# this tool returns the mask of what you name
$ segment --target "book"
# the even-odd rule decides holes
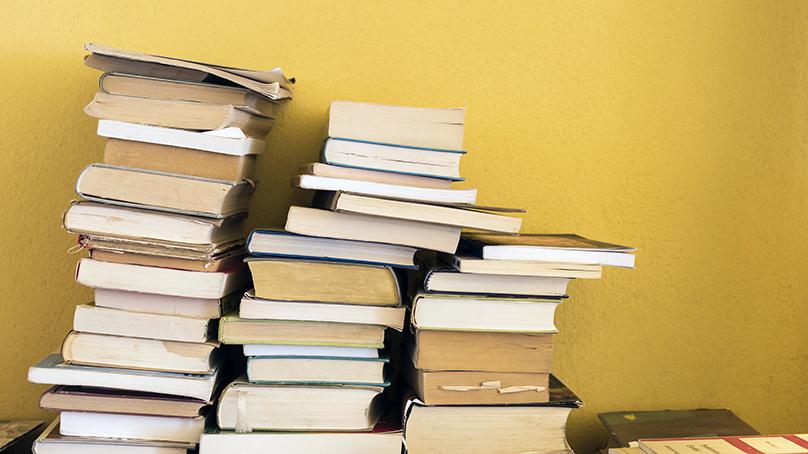
[[[254,297],[279,301],[301,301],[337,303],[358,305],[397,306],[401,305],[401,291],[398,278],[393,268],[379,265],[365,265],[324,261],[277,258],[247,259],[254,283]]]
[[[549,453],[572,452],[566,441],[565,433],[566,423],[570,412],[581,404],[575,396],[557,380],[550,379],[550,401],[543,404],[524,405],[472,406],[465,405],[445,406],[428,406],[413,397],[406,401],[404,413],[404,440],[409,454],[440,453],[490,454]]]
[[[482,230],[510,233],[518,233],[521,227],[521,219],[519,218],[484,212],[472,209],[412,202],[341,192],[316,191],[312,206],[333,211],[376,216]]]
[[[319,386],[249,384],[243,377],[230,384],[223,390],[217,409],[217,420],[219,428],[226,430],[238,429],[242,431],[260,430],[341,431],[369,431],[374,427],[383,410],[382,386],[335,385]]]
[[[220,298],[202,298],[184,297],[97,288],[94,291],[94,303],[96,307],[102,307],[112,309],[144,313],[195,318],[205,320],[216,319],[236,309],[242,296],[241,292],[235,292]]]
[[[204,103],[176,100],[166,100],[114,95],[103,93],[96,93],[95,97],[84,109],[85,113],[94,118],[189,130],[204,131],[223,129],[232,127],[240,129],[248,136],[261,138],[267,135],[274,122],[273,118],[250,114],[231,105]]]
[[[209,257],[197,258],[176,257],[150,254],[137,253],[119,250],[99,248],[95,246],[88,246],[89,258],[105,262],[128,264],[202,272],[227,272],[244,267],[245,251],[241,248],[224,253]]]
[[[328,135],[333,138],[354,139],[352,140],[443,150],[463,150],[464,109],[460,108],[439,109],[435,108],[407,107],[344,101],[332,101],[329,112],[329,122]]]
[[[424,289],[429,292],[485,294],[496,295],[560,296],[565,296],[570,279],[561,277],[525,276],[462,273],[450,268],[433,268],[428,271],[423,282]]]
[[[717,454],[791,454],[808,453],[808,434],[785,434],[783,435],[760,435],[709,437],[667,438],[657,439],[640,439],[637,443],[645,454],[660,454],[664,453],[677,454],[704,454],[708,453]]]
[[[384,327],[375,325],[368,325],[341,323],[269,320],[258,320],[242,319],[236,314],[231,314],[220,319],[218,340],[224,344],[265,344],[329,346],[373,348],[384,348]]]
[[[339,191],[380,197],[429,203],[462,204],[472,204],[476,202],[477,193],[476,189],[440,189],[398,185],[365,181],[318,176],[305,174],[293,177],[291,186],[302,189],[329,191]]]
[[[629,446],[629,443],[642,439],[656,438],[703,437],[743,435],[759,435],[758,431],[745,422],[728,409],[695,409],[691,410],[630,411],[599,413],[598,417],[610,433],[609,447]]]
[[[250,90],[269,99],[276,100],[291,98],[291,92],[294,79],[287,78],[280,69],[269,71],[260,71],[215,65],[194,61],[147,54],[116,49],[97,44],[87,43],[84,47],[91,54],[84,58],[87,66],[107,72],[120,72],[132,74],[198,82],[219,81],[223,80]]]
[[[392,185],[407,186],[436,189],[451,189],[452,181],[444,179],[379,171],[338,166],[321,163],[311,163],[304,166],[300,169],[300,174],[311,175],[323,177],[380,183]]]
[[[216,337],[216,325],[215,321],[198,318],[184,317],[174,315],[154,314],[129,311],[98,306],[91,304],[85,304],[76,306],[73,322],[73,330],[79,332],[173,341],[203,343]]]
[[[617,245],[588,239],[574,234],[534,234],[504,235],[492,233],[471,233],[463,235],[461,249],[483,259],[539,261],[561,263],[595,264],[630,268],[634,268],[635,257],[633,253],[636,249],[630,247]]]
[[[332,454],[400,454],[402,450],[402,434],[400,421],[389,422],[383,418],[376,424],[371,432],[264,432],[240,433],[229,431],[204,432],[200,441],[200,452],[207,454],[230,454],[235,451],[241,454],[263,454],[269,452],[276,454],[321,454],[325,452]]]
[[[494,331],[499,332],[556,333],[557,329],[554,324],[554,313],[560,301],[551,299],[504,297],[420,293],[413,298],[411,310],[411,323],[413,327],[424,330]]]
[[[407,344],[409,354],[415,367],[422,370],[459,371],[522,372],[529,373],[549,373],[552,365],[553,341],[553,334],[540,334],[499,332],[439,331],[415,329]]]
[[[157,144],[174,147],[193,149],[235,156],[262,154],[266,144],[263,140],[247,136],[244,132],[237,128],[227,128],[219,130],[202,132],[178,129],[101,119],[98,122],[97,135],[108,138]]]
[[[119,254],[128,254],[150,256],[147,260],[151,263],[158,260],[154,256],[192,261],[207,262],[213,262],[226,258],[232,254],[245,254],[243,238],[221,243],[207,243],[197,244],[172,242],[147,239],[107,236],[92,234],[79,234],[78,243],[81,248],[87,250],[91,253],[95,251],[104,251]],[[198,264],[210,272],[208,263]]]
[[[85,258],[80,260],[76,273],[76,281],[87,287],[148,293],[195,298],[218,299],[249,286],[250,279],[249,272],[243,268],[227,272],[208,272],[188,271],[118,263],[104,262]]]
[[[414,258],[417,249],[404,246],[327,238],[299,235],[279,230],[259,229],[251,232],[247,240],[247,248],[250,254],[257,257],[282,257],[316,259],[371,264],[380,264],[410,268],[415,268]]]
[[[104,149],[103,163],[115,166],[142,169],[168,173],[180,174],[217,180],[238,181],[249,179],[253,179],[255,171],[256,155],[243,155],[239,156],[151,143],[116,139],[108,139]]]
[[[107,454],[121,452],[128,454],[187,454],[188,450],[196,446],[191,443],[139,440],[128,440],[98,437],[76,437],[60,435],[59,418],[58,416],[35,442],[33,450],[34,454]]]
[[[197,443],[204,429],[205,417],[187,418],[114,414],[106,413],[64,411],[60,413],[60,434],[64,436],[83,437],[99,437],[125,439]]]
[[[385,374],[389,361],[389,357],[373,358],[341,358],[318,356],[305,357],[301,356],[275,356],[271,357],[252,357],[247,360],[247,376],[250,383],[320,384],[337,385],[360,385],[383,386],[388,385]]]
[[[433,225],[417,222],[400,220],[371,216],[332,212],[325,210],[292,206],[288,212],[285,230],[297,234],[349,240],[367,241],[415,247],[451,253],[455,252],[460,236],[460,227]]]
[[[65,363],[60,354],[51,354],[29,369],[27,381],[38,384],[95,387],[123,390],[156,393],[194,398],[210,403],[213,396],[219,369],[214,369],[210,374],[192,374],[160,372],[75,365]]]
[[[200,400],[159,394],[77,386],[53,386],[40,396],[39,407],[45,410],[58,412],[63,411],[93,412],[137,415],[148,416],[160,416],[194,418],[201,415],[210,406],[205,402]]]
[[[72,331],[67,336],[62,345],[61,354],[65,362],[70,364],[167,372],[198,374],[210,374],[218,364],[220,359],[217,342],[195,343],[124,337]]]
[[[86,199],[110,204],[140,208],[147,208],[176,213],[215,218],[223,218],[247,212],[250,198],[255,188],[250,182],[230,182],[151,171],[110,166],[105,164],[90,164],[79,176],[76,186],[76,193]]]
[[[462,181],[460,174],[460,160],[464,152],[454,151],[434,150],[335,138],[328,138],[323,146],[322,155],[322,161],[327,164],[362,169],[383,171],[427,177],[447,179],[451,181]]]
[[[243,345],[243,351],[244,355],[249,357],[253,356],[258,357],[291,356],[301,356],[305,357],[312,356],[321,356],[339,358],[380,358],[379,350],[375,348],[347,347],[322,346],[312,345],[308,346],[290,345]]]
[[[45,428],[43,421],[27,420],[5,420],[0,422],[0,451],[4,454],[30,454],[33,443]]]
[[[215,219],[146,210],[85,201],[71,203],[63,218],[64,228],[72,233],[85,234],[167,242],[166,247],[177,246],[169,243],[190,244],[220,244],[232,242],[243,238],[242,228],[245,217],[241,216],[221,219]]]
[[[142,76],[122,73],[109,72],[103,74],[99,81],[101,91],[108,94],[160,99],[177,100],[217,104],[231,105],[252,114],[273,117],[276,103],[268,100],[244,88],[197,82],[193,82],[155,77]]]
[[[602,266],[591,264],[579,264],[508,260],[497,260],[476,258],[461,253],[456,255],[452,254],[440,255],[441,259],[462,273],[493,275],[533,276],[590,279],[600,279],[602,275]]]
[[[327,322],[377,325],[389,327],[399,331],[403,330],[406,309],[402,307],[387,307],[374,305],[310,302],[282,301],[260,298],[256,297],[252,291],[248,291],[242,299],[240,306],[240,316],[245,319],[295,320],[302,321]]]

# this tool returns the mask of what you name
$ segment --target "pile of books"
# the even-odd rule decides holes
[[[435,263],[423,262],[426,271],[421,289],[412,298],[410,318],[412,336],[408,337],[407,379],[413,391],[405,404],[405,442],[409,454],[462,452],[469,453],[563,452],[570,450],[564,433],[569,412],[580,405],[578,398],[556,378],[551,375],[555,310],[565,296],[570,278],[600,278],[602,265],[634,266],[633,248],[593,241],[574,235],[507,235],[492,233],[467,233],[462,236],[458,254],[441,254]]]
[[[79,248],[89,252],[77,265],[76,281],[95,290],[94,302],[76,307],[72,330],[64,340],[60,354],[52,354],[29,370],[30,382],[53,385],[41,398],[40,407],[61,413],[35,445],[36,453],[99,452],[156,453],[184,453],[196,447],[222,383],[230,374],[216,336],[219,318],[230,311],[250,284],[250,274],[242,260],[246,255],[243,225],[254,188],[253,175],[257,155],[264,150],[263,140],[273,123],[273,112],[279,102],[289,98],[290,81],[279,71],[251,71],[121,51],[88,44],[86,64],[101,71],[100,91],[84,111],[99,120],[98,134],[107,139],[102,163],[90,164],[79,176],[76,189],[82,200],[71,205],[63,217],[65,229],[79,236]]]

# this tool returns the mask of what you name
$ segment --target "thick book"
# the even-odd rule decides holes
[[[154,314],[115,309],[90,304],[76,305],[73,322],[73,330],[79,332],[162,340],[196,343],[203,343],[216,337],[216,322],[212,320],[172,315]]]
[[[259,298],[281,301],[297,301],[337,303],[359,305],[388,306],[399,306],[401,302],[401,290],[398,276],[393,268],[379,265],[369,265],[310,260],[279,258],[249,258],[247,262],[251,271],[254,285],[254,295]]]
[[[187,454],[188,450],[195,448],[195,443],[119,439],[107,437],[84,437],[64,436],[60,434],[60,420],[58,416],[35,442],[33,450],[33,454],[106,454],[124,452],[128,454]]]
[[[219,325],[219,341],[225,344],[264,344],[355,347],[368,348],[384,348],[385,329],[383,326],[340,323],[297,321],[269,320],[252,320],[240,318],[237,314],[230,314],[221,319]]]
[[[433,108],[398,106],[344,101],[332,101],[329,112],[329,126],[328,133],[330,137],[377,143],[389,144],[440,150],[463,150],[464,118],[465,110],[461,108]]]
[[[232,181],[253,180],[255,171],[256,155],[246,155],[238,156],[150,143],[116,139],[108,139],[104,149],[103,163],[115,166],[149,170],[168,173],[172,173],[210,179]]]
[[[349,347],[320,346],[314,345],[310,346],[288,345],[243,345],[243,354],[248,357],[273,357],[277,356],[290,357],[310,357],[312,356],[340,358],[381,358],[380,350],[373,348]]]
[[[108,94],[170,100],[177,100],[206,103],[230,105],[253,114],[272,117],[277,103],[268,100],[244,88],[197,82],[182,81],[165,78],[142,76],[132,74],[109,72],[103,74],[99,81],[101,91]]]
[[[509,297],[420,293],[413,298],[411,310],[411,323],[414,328],[425,330],[488,331],[499,332],[556,333],[557,329],[554,323],[555,310],[560,303],[558,299]]]
[[[592,240],[573,234],[531,234],[509,235],[486,233],[471,233],[463,235],[461,242],[461,249],[483,259],[504,260],[517,260],[563,263],[593,264],[633,268],[635,261],[635,248]]]
[[[127,414],[147,416],[163,416],[193,418],[203,415],[209,406],[206,402],[200,400],[161,394],[139,392],[77,386],[54,386],[49,389],[40,397],[39,404],[40,408],[50,411],[59,412],[64,411]]]
[[[130,415],[105,413],[65,411],[60,413],[60,434],[64,436],[81,437],[103,437],[121,439],[197,443],[205,427],[205,417],[199,416],[194,418]]]
[[[522,222],[520,218],[490,213],[474,209],[424,203],[420,203],[342,192],[317,191],[314,197],[313,206],[333,211],[376,216],[444,225],[497,232],[518,233]]]
[[[570,279],[558,277],[524,276],[463,273],[451,268],[434,268],[429,270],[424,278],[423,286],[426,291],[431,292],[448,293],[501,295],[554,296],[565,296]]]
[[[392,328],[399,331],[403,331],[406,308],[402,307],[389,307],[373,305],[357,304],[331,303],[300,301],[273,300],[256,297],[252,291],[248,291],[241,300],[240,309],[240,316],[244,319],[289,320],[377,325]]]
[[[461,253],[459,254],[442,254],[441,259],[462,273],[467,273],[491,275],[504,275],[550,277],[589,279],[600,279],[602,275],[602,266],[597,264],[581,264],[512,260],[504,260],[482,259]]]
[[[99,119],[136,123],[187,130],[206,131],[230,128],[238,128],[248,136],[262,138],[267,135],[274,123],[274,118],[252,114],[231,105],[194,102],[190,101],[155,99],[115,95],[97,92],[93,99],[83,110],[87,115]]]
[[[60,354],[51,354],[29,369],[28,382],[39,384],[96,387],[130,391],[146,392],[188,397],[210,402],[213,398],[219,371],[218,367],[208,374],[196,374],[174,373],[74,365],[65,362]]]
[[[211,374],[220,362],[219,342],[193,343],[106,335],[73,331],[68,334],[63,343],[61,351],[62,357],[68,364],[165,372],[196,374]]]
[[[460,174],[460,160],[465,152],[427,149],[336,138],[328,138],[325,143],[322,152],[322,161],[327,164],[361,169],[382,171],[435,178],[441,178],[453,181],[462,181]]]
[[[247,364],[247,376],[250,383],[269,384],[273,383],[298,384],[357,385],[384,386],[388,385],[386,374],[389,358],[385,356],[378,358],[346,358],[319,356],[273,356],[271,357],[249,357]]]
[[[414,247],[450,253],[455,253],[461,232],[460,227],[446,226],[372,216],[333,212],[319,209],[291,206],[288,213],[285,230],[297,234],[348,240],[366,241]]]
[[[94,303],[96,307],[151,314],[185,317],[207,320],[219,318],[237,309],[242,296],[242,292],[235,292],[220,298],[205,298],[185,297],[97,288],[94,291]]]
[[[379,419],[384,409],[383,386],[335,385],[304,386],[300,385],[266,385],[249,383],[242,377],[227,386],[222,393],[217,407],[217,422],[220,429],[247,432],[252,430],[297,431],[370,431]]]
[[[241,216],[219,219],[205,218],[90,202],[74,202],[65,213],[63,219],[64,228],[71,233],[84,234],[106,237],[112,237],[123,241],[127,239],[142,241],[162,242],[165,248],[176,247],[187,244],[195,245],[225,244],[243,239],[242,228],[245,217]]]
[[[229,67],[188,60],[116,49],[88,42],[84,47],[90,54],[85,57],[85,65],[106,72],[116,72],[198,82],[213,82],[226,85],[236,85],[250,90],[269,99],[276,100],[291,98],[291,92],[295,78],[287,78],[281,70],[262,71]]]
[[[637,443],[645,454],[716,454],[799,454],[808,452],[808,434],[785,434],[781,435],[760,435],[709,437],[669,438],[653,439],[640,439]]]
[[[239,128],[228,128],[220,130],[201,132],[109,120],[98,120],[97,135],[111,139],[116,139],[198,150],[234,156],[242,156],[262,154],[266,146],[263,140],[246,136]]]
[[[152,209],[169,212],[215,218],[223,218],[247,212],[251,195],[255,189],[252,183],[246,181],[236,182],[209,179],[138,169],[132,169],[101,164],[90,164],[80,175],[76,184],[76,193],[86,199],[116,205]]]
[[[32,451],[32,446],[39,435],[45,428],[43,421],[27,420],[4,420],[0,422],[0,453],[7,454],[30,454]]]
[[[76,272],[76,281],[80,284],[93,288],[129,291],[194,298],[217,299],[249,287],[250,279],[248,269],[242,268],[227,272],[209,272],[191,271],[98,261],[84,258],[79,261]]]
[[[550,380],[550,400],[544,404],[483,406],[475,405],[429,406],[412,397],[406,401],[404,413],[404,440],[409,454],[452,453],[477,454],[551,453],[572,452],[566,440],[566,424],[570,412],[581,405],[577,397],[554,377]]]
[[[477,189],[439,189],[399,185],[319,176],[313,175],[298,175],[292,178],[292,186],[302,189],[329,191],[339,191],[388,198],[428,203],[459,204],[472,204],[476,203]]]
[[[299,170],[301,174],[340,179],[344,179],[379,183],[391,185],[408,186],[435,189],[451,189],[452,181],[444,179],[380,171],[339,166],[320,163],[311,163],[304,166]]]
[[[415,268],[415,258],[416,248],[403,246],[300,235],[280,230],[266,229],[259,229],[251,232],[247,240],[247,248],[251,255],[258,257],[282,257],[312,259],[318,259],[342,262],[387,265],[408,268]]]
[[[543,334],[493,332],[445,331],[416,329],[408,340],[407,347],[411,358],[416,368],[424,370],[457,371],[522,372],[529,373],[549,373],[552,365],[553,351],[553,334]]]

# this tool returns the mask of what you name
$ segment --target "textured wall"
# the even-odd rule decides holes
[[[207,2],[43,2],[5,0],[1,3],[0,178],[3,182],[0,269],[5,321],[0,336],[0,418],[40,416],[35,400],[42,389],[25,383],[26,367],[59,345],[71,322],[73,305],[89,300],[90,292],[72,283],[75,256],[65,254],[74,240],[60,230],[60,215],[73,195],[73,181],[85,164],[100,159],[102,141],[94,136],[94,122],[80,111],[95,90],[98,73],[81,65],[84,41],[248,67],[282,66],[299,79],[296,97],[271,135],[271,153],[260,162],[261,185],[252,209],[252,225],[280,225],[290,200],[306,201],[287,186],[294,168],[317,157],[329,100],[343,99],[431,106],[467,106],[467,155],[462,166],[467,183],[480,189],[480,203],[527,207],[525,231],[572,232],[640,247],[637,271],[607,270],[603,281],[573,283],[571,300],[560,308],[556,371],[588,404],[571,419],[571,440],[584,451],[603,438],[594,415],[603,410],[728,406],[765,432],[808,431],[808,387],[807,286],[808,256],[806,41],[808,6],[805,2],[774,1],[410,2],[387,1]]]

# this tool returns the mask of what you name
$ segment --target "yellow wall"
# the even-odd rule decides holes
[[[307,201],[287,186],[294,167],[316,159],[329,100],[342,99],[413,105],[467,107],[465,185],[480,188],[480,203],[527,207],[524,231],[573,232],[640,247],[637,271],[608,270],[603,281],[573,283],[571,300],[559,309],[556,371],[587,403],[570,421],[573,445],[585,451],[603,437],[594,414],[605,410],[728,406],[763,432],[808,431],[808,308],[808,214],[807,3],[796,1],[689,1],[493,2],[303,1],[205,2],[47,1],[0,1],[0,122],[0,179],[3,183],[0,270],[5,320],[0,335],[0,418],[41,416],[35,401],[42,388],[25,383],[26,368],[58,345],[71,324],[73,305],[89,300],[91,293],[71,281],[75,257],[65,254],[74,240],[60,229],[60,214],[72,197],[75,177],[86,164],[100,159],[102,141],[94,136],[94,122],[80,112],[95,90],[98,73],[81,65],[84,41],[248,67],[282,66],[298,78],[297,95],[270,137],[271,153],[260,162],[261,185],[252,210],[251,226],[281,224],[289,200]]]

